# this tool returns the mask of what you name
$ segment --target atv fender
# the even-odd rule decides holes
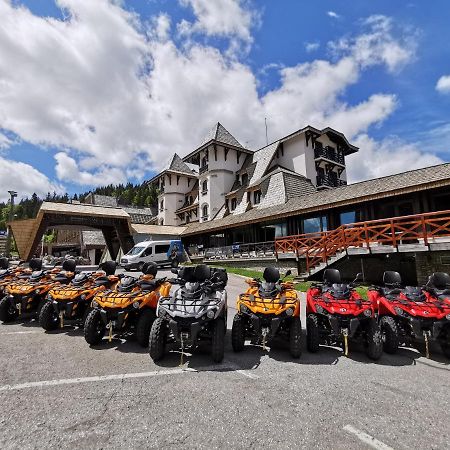
[[[433,324],[432,333],[431,337],[434,339],[437,339],[440,335],[441,334],[444,323],[443,321],[435,321]]]
[[[423,337],[422,336],[422,329],[420,320],[415,318],[410,318],[410,320],[409,320],[412,331],[417,338]]]

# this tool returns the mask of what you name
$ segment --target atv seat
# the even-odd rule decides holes
[[[403,292],[407,299],[414,302],[423,302],[427,299],[421,288],[413,286],[406,286]]]
[[[156,289],[160,283],[156,280],[139,280],[137,284],[139,285],[143,292],[144,291],[152,291]]]
[[[41,270],[35,270],[37,271],[33,271],[29,279],[33,281],[41,279],[45,274],[45,271]]]
[[[4,257],[3,257],[1,258],[0,259],[0,272],[4,270],[8,269],[9,265],[9,261],[8,258]]]
[[[94,284],[97,286],[106,286],[110,284],[111,282],[111,280],[107,277],[109,276],[101,276],[97,278],[96,277]]]
[[[119,293],[120,292],[130,292],[136,285],[138,280],[136,278],[132,277],[123,277],[118,288]]]

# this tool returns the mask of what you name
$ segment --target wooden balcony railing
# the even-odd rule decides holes
[[[322,263],[326,263],[331,257],[351,247],[365,247],[370,251],[372,244],[388,245],[396,248],[403,244],[422,244],[427,246],[436,239],[450,236],[450,210],[437,212],[389,218],[343,225],[336,229],[324,232],[312,233],[283,237],[275,239],[275,247],[276,255],[283,253],[294,253],[297,258],[305,257],[307,272]]]

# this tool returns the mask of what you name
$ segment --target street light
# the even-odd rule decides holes
[[[11,190],[7,192],[10,194],[10,204],[9,219],[9,223],[13,222],[14,214],[14,198],[17,197],[17,192]],[[10,257],[11,242],[12,230],[10,225],[8,228],[7,240],[6,245],[6,257]]]

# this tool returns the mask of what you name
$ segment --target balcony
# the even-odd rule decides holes
[[[345,162],[343,154],[339,153],[332,147],[326,146],[328,147],[316,147],[314,150],[314,155],[315,159],[326,159],[330,161],[334,162],[343,166],[345,165]]]
[[[208,164],[204,165],[199,168],[199,174],[200,174],[204,173],[208,171]]]
[[[327,187],[332,188],[339,187],[347,185],[347,181],[339,179],[336,173],[335,177],[334,175],[327,174],[329,175],[321,175],[317,176],[317,187]]]

